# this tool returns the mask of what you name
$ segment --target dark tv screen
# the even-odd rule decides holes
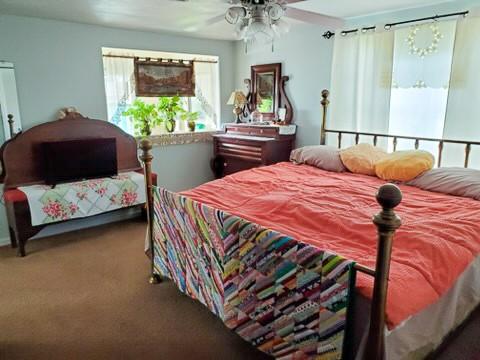
[[[45,161],[45,180],[46,184],[53,185],[60,183],[93,178],[107,177],[117,175],[117,163],[116,138],[92,138],[87,139],[45,142],[42,144]]]

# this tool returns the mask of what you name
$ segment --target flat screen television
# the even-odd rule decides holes
[[[51,185],[79,180],[112,176],[117,175],[117,163],[116,138],[90,138],[88,139],[70,140],[46,142],[42,143],[45,167],[45,180],[46,184]]]

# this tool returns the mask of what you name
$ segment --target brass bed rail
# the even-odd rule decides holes
[[[464,140],[458,140],[423,137],[400,135],[364,132],[345,130],[335,130],[326,128],[327,114],[327,110],[330,103],[328,90],[323,90],[321,103],[323,112],[321,131],[320,144],[325,145],[326,143],[326,135],[329,133],[333,133],[337,134],[337,143],[339,150],[342,146],[342,141],[343,135],[354,135],[355,144],[358,144],[360,140],[360,136],[368,136],[372,137],[373,145],[376,146],[379,138],[393,139],[393,150],[396,151],[398,142],[399,139],[410,140],[414,141],[414,148],[419,150],[420,143],[421,141],[438,143],[438,156],[437,165],[439,168],[442,164],[443,151],[445,144],[457,144],[465,146],[464,167],[468,169],[472,147],[473,146],[480,146],[480,142]]]

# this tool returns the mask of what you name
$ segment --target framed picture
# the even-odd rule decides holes
[[[135,58],[134,63],[135,81],[136,85],[135,88],[137,96],[147,97],[170,96],[177,96],[186,97],[195,96],[195,89],[194,66],[193,62],[188,63],[178,62],[164,62],[159,60],[141,59]]]

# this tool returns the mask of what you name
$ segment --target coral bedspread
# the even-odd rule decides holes
[[[328,250],[374,268],[376,252],[376,230],[371,220],[371,215],[380,211],[373,195],[384,182],[374,177],[347,173],[336,173],[324,171],[310,166],[281,163],[276,165],[244,171],[203,185],[182,193],[188,197],[292,237],[297,240]],[[480,201],[429,192],[408,186],[401,186],[405,198],[396,210],[404,222],[395,238],[391,266],[387,310],[387,320],[389,328],[393,328],[411,316],[433,303],[452,286],[457,278],[480,252]],[[364,296],[371,297],[374,279],[358,273],[357,287]]]

